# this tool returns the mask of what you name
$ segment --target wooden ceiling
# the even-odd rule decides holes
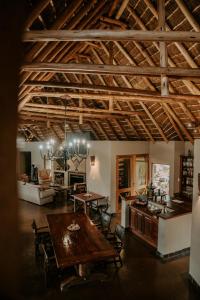
[[[41,141],[53,136],[60,142],[64,137],[64,122],[66,117],[68,126],[67,131],[76,133],[91,132],[91,139],[98,140],[147,140],[154,141],[188,140],[192,143],[195,138],[200,138],[200,0],[187,1],[183,0],[83,0],[26,0],[27,18],[23,35],[24,55],[24,62],[21,68],[18,109],[19,113],[19,133],[25,136],[26,140]]]

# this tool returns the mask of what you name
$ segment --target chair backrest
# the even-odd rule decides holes
[[[111,220],[112,216],[109,214],[105,212],[102,212],[101,215],[101,222],[104,229],[108,229],[110,228]]]
[[[34,233],[37,234],[37,227],[35,219],[34,218],[31,226]]]
[[[115,230],[115,234],[118,239],[122,242],[124,242],[125,236],[125,228],[119,224],[117,224]]]
[[[38,177],[42,179],[49,179],[50,178],[50,174],[51,170],[49,169],[42,169],[38,171]]]
[[[53,259],[51,258],[55,258],[55,256],[52,244],[50,242],[47,244],[41,243],[41,247],[44,257],[44,263],[47,265],[49,265],[51,260]]]
[[[86,183],[75,183],[74,186],[74,193],[78,194],[81,193],[86,193],[87,191],[87,187]]]

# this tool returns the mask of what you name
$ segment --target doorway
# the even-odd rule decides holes
[[[149,154],[142,154],[140,155],[121,155],[116,157],[116,210],[118,213],[121,209],[121,203],[122,199],[130,195],[134,195],[144,193],[146,192],[146,187],[148,183],[149,177]]]
[[[25,174],[29,176],[30,179],[31,175],[31,152],[27,151],[20,151],[19,156],[19,174]]]

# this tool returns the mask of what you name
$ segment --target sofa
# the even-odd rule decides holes
[[[22,181],[18,181],[18,198],[34,203],[38,205],[45,205],[43,204],[49,203],[53,201],[53,197],[55,193],[54,189],[53,188],[45,187]]]

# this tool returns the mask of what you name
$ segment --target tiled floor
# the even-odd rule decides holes
[[[188,271],[189,257],[184,257],[170,262],[164,263],[156,257],[154,251],[140,241],[136,240],[131,233],[127,233],[125,250],[123,256],[124,265],[112,277],[108,282],[100,283],[93,283],[86,285],[71,288],[67,291],[61,293],[58,286],[56,284],[46,289],[41,263],[36,262],[34,254],[34,236],[31,228],[32,218],[36,219],[37,223],[41,225],[46,224],[46,213],[67,212],[72,209],[61,201],[56,204],[51,204],[41,207],[24,201],[20,201],[20,217],[21,239],[22,250],[21,273],[21,278],[20,293],[23,299],[63,299],[74,300],[85,299],[89,300],[126,299],[137,300],[141,299],[168,300],[195,300],[200,299],[200,295],[193,288],[188,281]]]

